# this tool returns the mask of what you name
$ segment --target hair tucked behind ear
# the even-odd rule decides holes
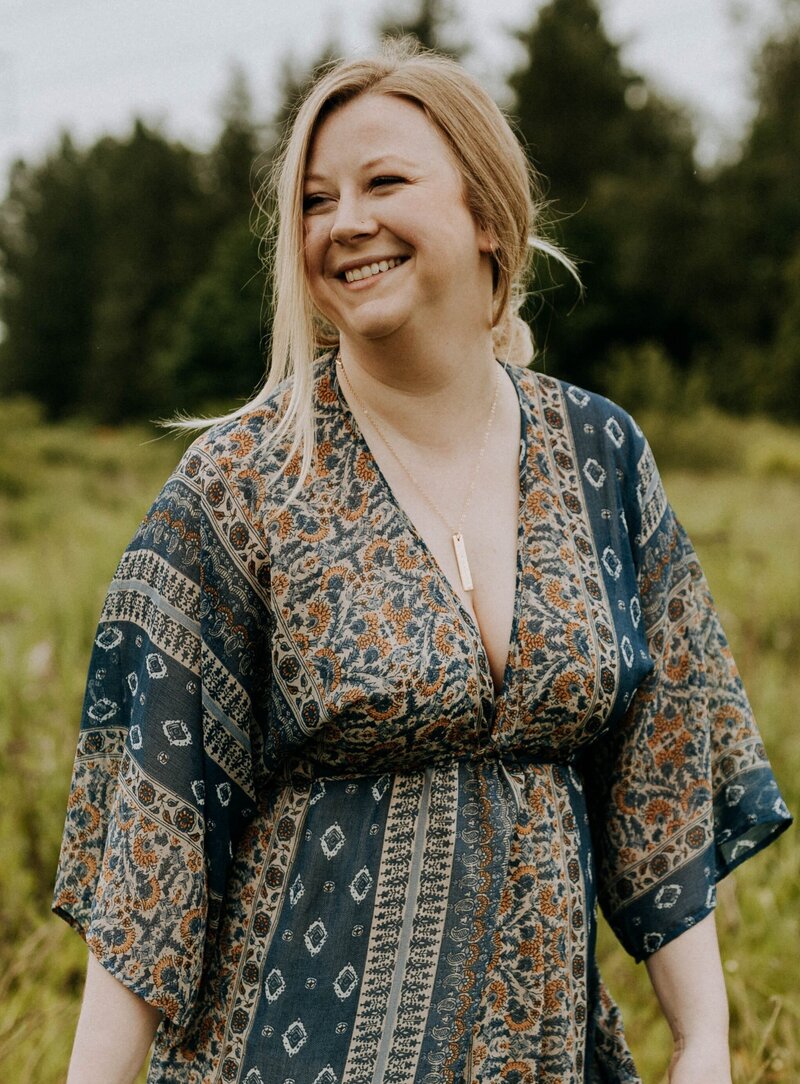
[[[454,61],[420,48],[411,38],[386,42],[377,57],[336,62],[324,69],[299,106],[269,182],[259,192],[258,203],[268,224],[267,237],[275,239],[271,249],[272,311],[271,360],[264,386],[252,401],[223,418],[181,420],[172,424],[191,429],[239,417],[263,405],[280,382],[293,375],[288,404],[271,439],[278,441],[289,431],[293,439],[287,461],[302,448],[301,469],[292,497],[300,490],[311,465],[314,443],[312,364],[319,351],[336,345],[339,335],[314,309],[306,283],[303,250],[303,192],[305,172],[313,136],[325,116],[364,93],[394,95],[419,106],[444,137],[463,176],[465,199],[475,219],[494,239],[493,339],[497,357],[522,367],[530,364],[534,351],[530,329],[518,315],[528,281],[533,250],[540,249],[564,264],[577,279],[574,265],[560,250],[536,234],[543,203],[537,178],[519,142],[498,106],[476,80]]]

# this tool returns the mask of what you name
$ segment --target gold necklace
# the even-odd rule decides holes
[[[421,486],[413,474],[402,460],[377,421],[367,408],[355,391],[348,377],[340,353],[335,360],[346,381],[348,387],[363,413],[377,431],[383,442],[429,507],[452,533],[452,542],[463,589],[468,592],[473,590],[473,583],[462,528],[467,511],[470,505],[481,464],[484,457],[496,410],[499,386],[500,366],[498,362],[493,400],[482,445],[479,451],[466,497],[464,501],[459,519],[454,528],[445,515]]]

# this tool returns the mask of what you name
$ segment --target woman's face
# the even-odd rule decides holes
[[[419,107],[403,99],[379,94],[364,94],[333,112],[318,128],[310,148],[304,190],[305,262],[309,289],[315,305],[346,339],[375,341],[405,330],[446,336],[448,327],[490,326],[492,293],[491,239],[476,223],[464,200],[462,177],[445,140]]]

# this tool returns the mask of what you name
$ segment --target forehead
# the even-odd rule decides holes
[[[307,160],[306,176],[321,175],[343,168],[364,168],[367,163],[380,159],[398,157],[410,164],[421,166],[446,162],[454,168],[455,162],[448,144],[439,130],[428,118],[422,108],[409,100],[386,94],[366,93],[337,108],[320,123],[313,135]]]

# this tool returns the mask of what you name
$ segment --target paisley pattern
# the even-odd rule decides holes
[[[314,364],[317,443],[311,475],[298,500],[280,509],[300,467],[288,444],[267,441],[292,389],[287,382],[264,407],[207,432],[187,451],[123,555],[102,612],[93,650],[53,907],[78,930],[108,971],[164,1012],[148,1079],[153,1082],[265,1084],[562,1084],[583,1081],[638,1082],[618,1016],[595,965],[595,904],[598,900],[627,950],[642,959],[713,909],[715,883],[789,824],[697,559],[669,507],[649,447],[626,413],[598,396],[531,372],[509,369],[520,403],[520,490],[517,587],[511,648],[501,691],[496,695],[479,631],[391,492],[341,393],[331,356]]]

